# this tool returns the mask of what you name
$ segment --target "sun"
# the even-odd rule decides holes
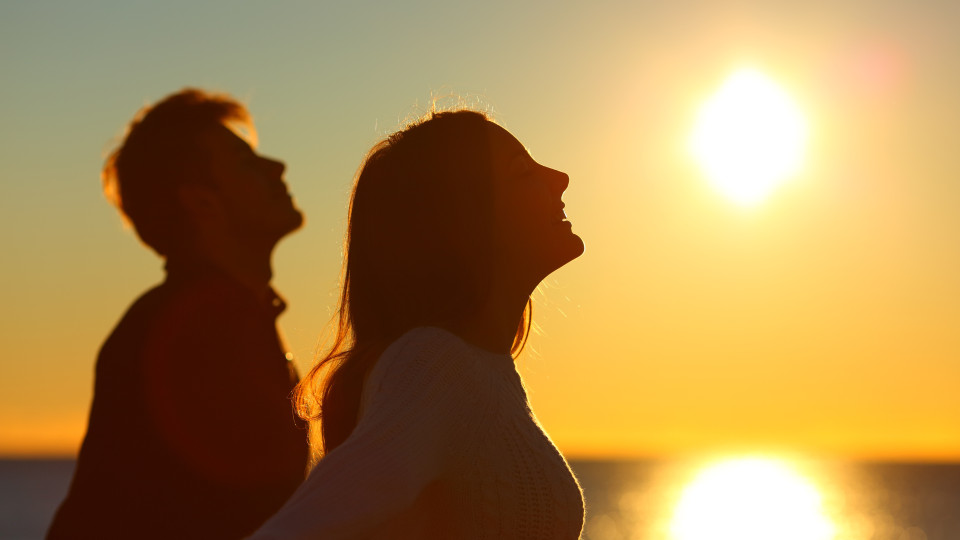
[[[733,201],[744,206],[752,206],[762,201],[781,183],[795,176],[802,166],[808,130],[803,114],[788,94],[771,79],[754,69],[742,69],[732,73],[719,89],[701,108],[690,141],[690,151],[714,186]]]
[[[702,471],[692,483],[685,488],[675,509],[670,527],[671,540],[832,540],[835,535],[835,527],[823,513],[820,494],[810,483],[783,463],[765,458],[743,458],[721,462]]]

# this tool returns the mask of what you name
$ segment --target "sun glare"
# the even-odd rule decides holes
[[[690,150],[710,181],[725,195],[739,204],[746,206],[755,205],[764,199],[781,183],[797,174],[801,168],[807,134],[807,126],[802,113],[785,91],[769,78],[756,70],[742,69],[732,74],[721,87],[700,109],[695,128],[690,140]]]
[[[810,483],[783,463],[767,459],[745,458],[722,462],[702,471],[692,483],[685,488],[674,512],[670,527],[673,540],[829,540],[834,538],[835,527],[822,511],[821,496]]]

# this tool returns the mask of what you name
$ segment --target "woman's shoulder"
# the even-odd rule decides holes
[[[383,355],[417,352],[415,353],[448,352],[454,351],[466,352],[468,345],[457,335],[443,328],[432,326],[424,326],[410,329],[390,344],[384,352]]]
[[[405,363],[410,362],[432,364],[438,363],[455,365],[464,368],[471,366],[481,369],[505,366],[513,367],[513,359],[510,355],[491,352],[468,342],[455,333],[441,327],[424,326],[410,329],[389,345],[381,355],[381,363],[401,362]]]
[[[470,367],[472,354],[467,344],[454,333],[439,327],[417,327],[408,331],[389,345],[384,351],[377,362],[374,371],[397,371],[417,373],[426,369],[432,371],[442,367],[465,369]]]
[[[406,394],[413,388],[443,388],[453,392],[469,389],[475,391],[491,368],[491,360],[501,362],[511,361],[508,357],[502,358],[472,346],[450,331],[437,327],[418,327],[408,331],[389,345],[378,359],[368,377],[365,392],[369,398],[378,393],[393,394],[392,389]]]

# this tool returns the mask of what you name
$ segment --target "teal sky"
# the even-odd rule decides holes
[[[567,212],[587,246],[586,256],[553,275],[536,297],[539,332],[521,363],[536,411],[562,448],[575,452],[648,454],[755,445],[849,455],[960,456],[960,222],[960,7],[953,2],[864,1],[703,1],[666,2],[225,2],[5,2],[0,9],[0,246],[0,424],[14,427],[0,437],[0,453],[73,452],[82,433],[91,391],[93,362],[99,345],[134,297],[161,278],[161,263],[128,232],[98,189],[101,162],[137,109],[187,85],[223,91],[245,100],[255,117],[263,153],[286,161],[288,183],[309,224],[278,246],[274,282],[291,304],[281,323],[303,369],[334,306],[347,197],[354,172],[371,144],[429,108],[433,96],[486,108],[543,163],[571,174]],[[807,113],[813,132],[804,173],[756,210],[739,210],[708,189],[682,148],[698,106],[734,68],[749,63],[781,83]]]

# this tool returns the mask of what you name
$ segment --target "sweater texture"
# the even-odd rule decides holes
[[[251,537],[255,540],[334,539],[539,539],[576,540],[580,536],[584,513],[581,489],[566,462],[533,415],[512,356],[483,351],[445,330],[426,326],[409,331],[386,349],[372,370],[364,386],[359,423],[346,441],[323,458],[288,502]]]

